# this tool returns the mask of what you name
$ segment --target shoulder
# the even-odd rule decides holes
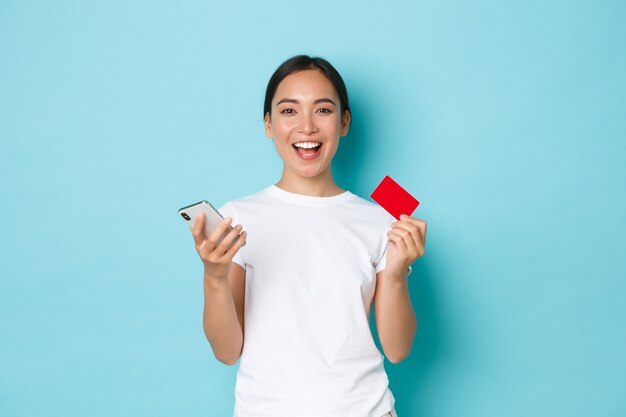
[[[352,197],[349,201],[349,209],[356,215],[361,216],[376,224],[383,224],[387,225],[396,220],[394,217],[379,205],[368,200],[356,194],[352,193]]]
[[[344,213],[342,217],[349,218],[351,222],[358,225],[363,230],[367,230],[374,234],[380,234],[382,229],[385,234],[396,219],[383,208],[379,205],[355,194],[352,194],[352,198],[349,199],[344,206]]]
[[[264,189],[249,195],[230,200],[217,209],[221,213],[225,216],[232,216],[236,213],[264,203],[267,199],[267,189]]]

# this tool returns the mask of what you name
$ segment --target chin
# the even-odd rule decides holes
[[[321,169],[316,167],[311,167],[308,169],[300,169],[296,171],[301,175],[301,176],[309,178],[313,178],[321,175],[326,172],[328,168],[326,167]]]
[[[324,171],[314,170],[299,170],[297,171],[300,176],[308,178],[314,178],[320,175]]]

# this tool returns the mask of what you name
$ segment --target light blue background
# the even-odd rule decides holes
[[[328,58],[346,79],[355,122],[342,145],[334,168],[339,184],[366,198],[384,175],[389,174],[422,201],[414,215],[428,222],[426,255],[415,263],[410,285],[419,327],[411,356],[399,365],[386,364],[400,417],[626,416],[626,243],[626,133],[626,3],[622,1],[474,1],[296,2],[0,1],[0,173],[1,177],[0,416],[227,416],[233,412],[235,369],[215,360],[202,331],[202,268],[188,231],[175,210],[205,197],[217,205],[262,189],[278,180],[282,164],[262,129],[262,100],[268,78],[281,61],[300,52]]]

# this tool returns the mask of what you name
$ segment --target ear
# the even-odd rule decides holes
[[[351,114],[349,110],[345,110],[341,122],[341,127],[340,136],[344,136],[348,134],[349,127],[351,120]]]
[[[266,137],[271,138],[273,138],[271,123],[271,120],[269,112],[265,114],[264,119],[265,133]]]

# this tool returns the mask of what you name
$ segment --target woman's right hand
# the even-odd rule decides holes
[[[205,268],[205,277],[209,277],[220,280],[227,280],[232,260],[235,254],[245,243],[247,232],[242,231],[242,226],[238,225],[228,231],[229,227],[232,222],[232,218],[228,217],[207,237],[204,236],[204,227],[205,217],[204,213],[200,213],[197,218],[192,231],[196,250],[201,258]],[[241,231],[241,234],[234,244],[233,243]],[[219,240],[222,235],[225,235],[221,241]]]

